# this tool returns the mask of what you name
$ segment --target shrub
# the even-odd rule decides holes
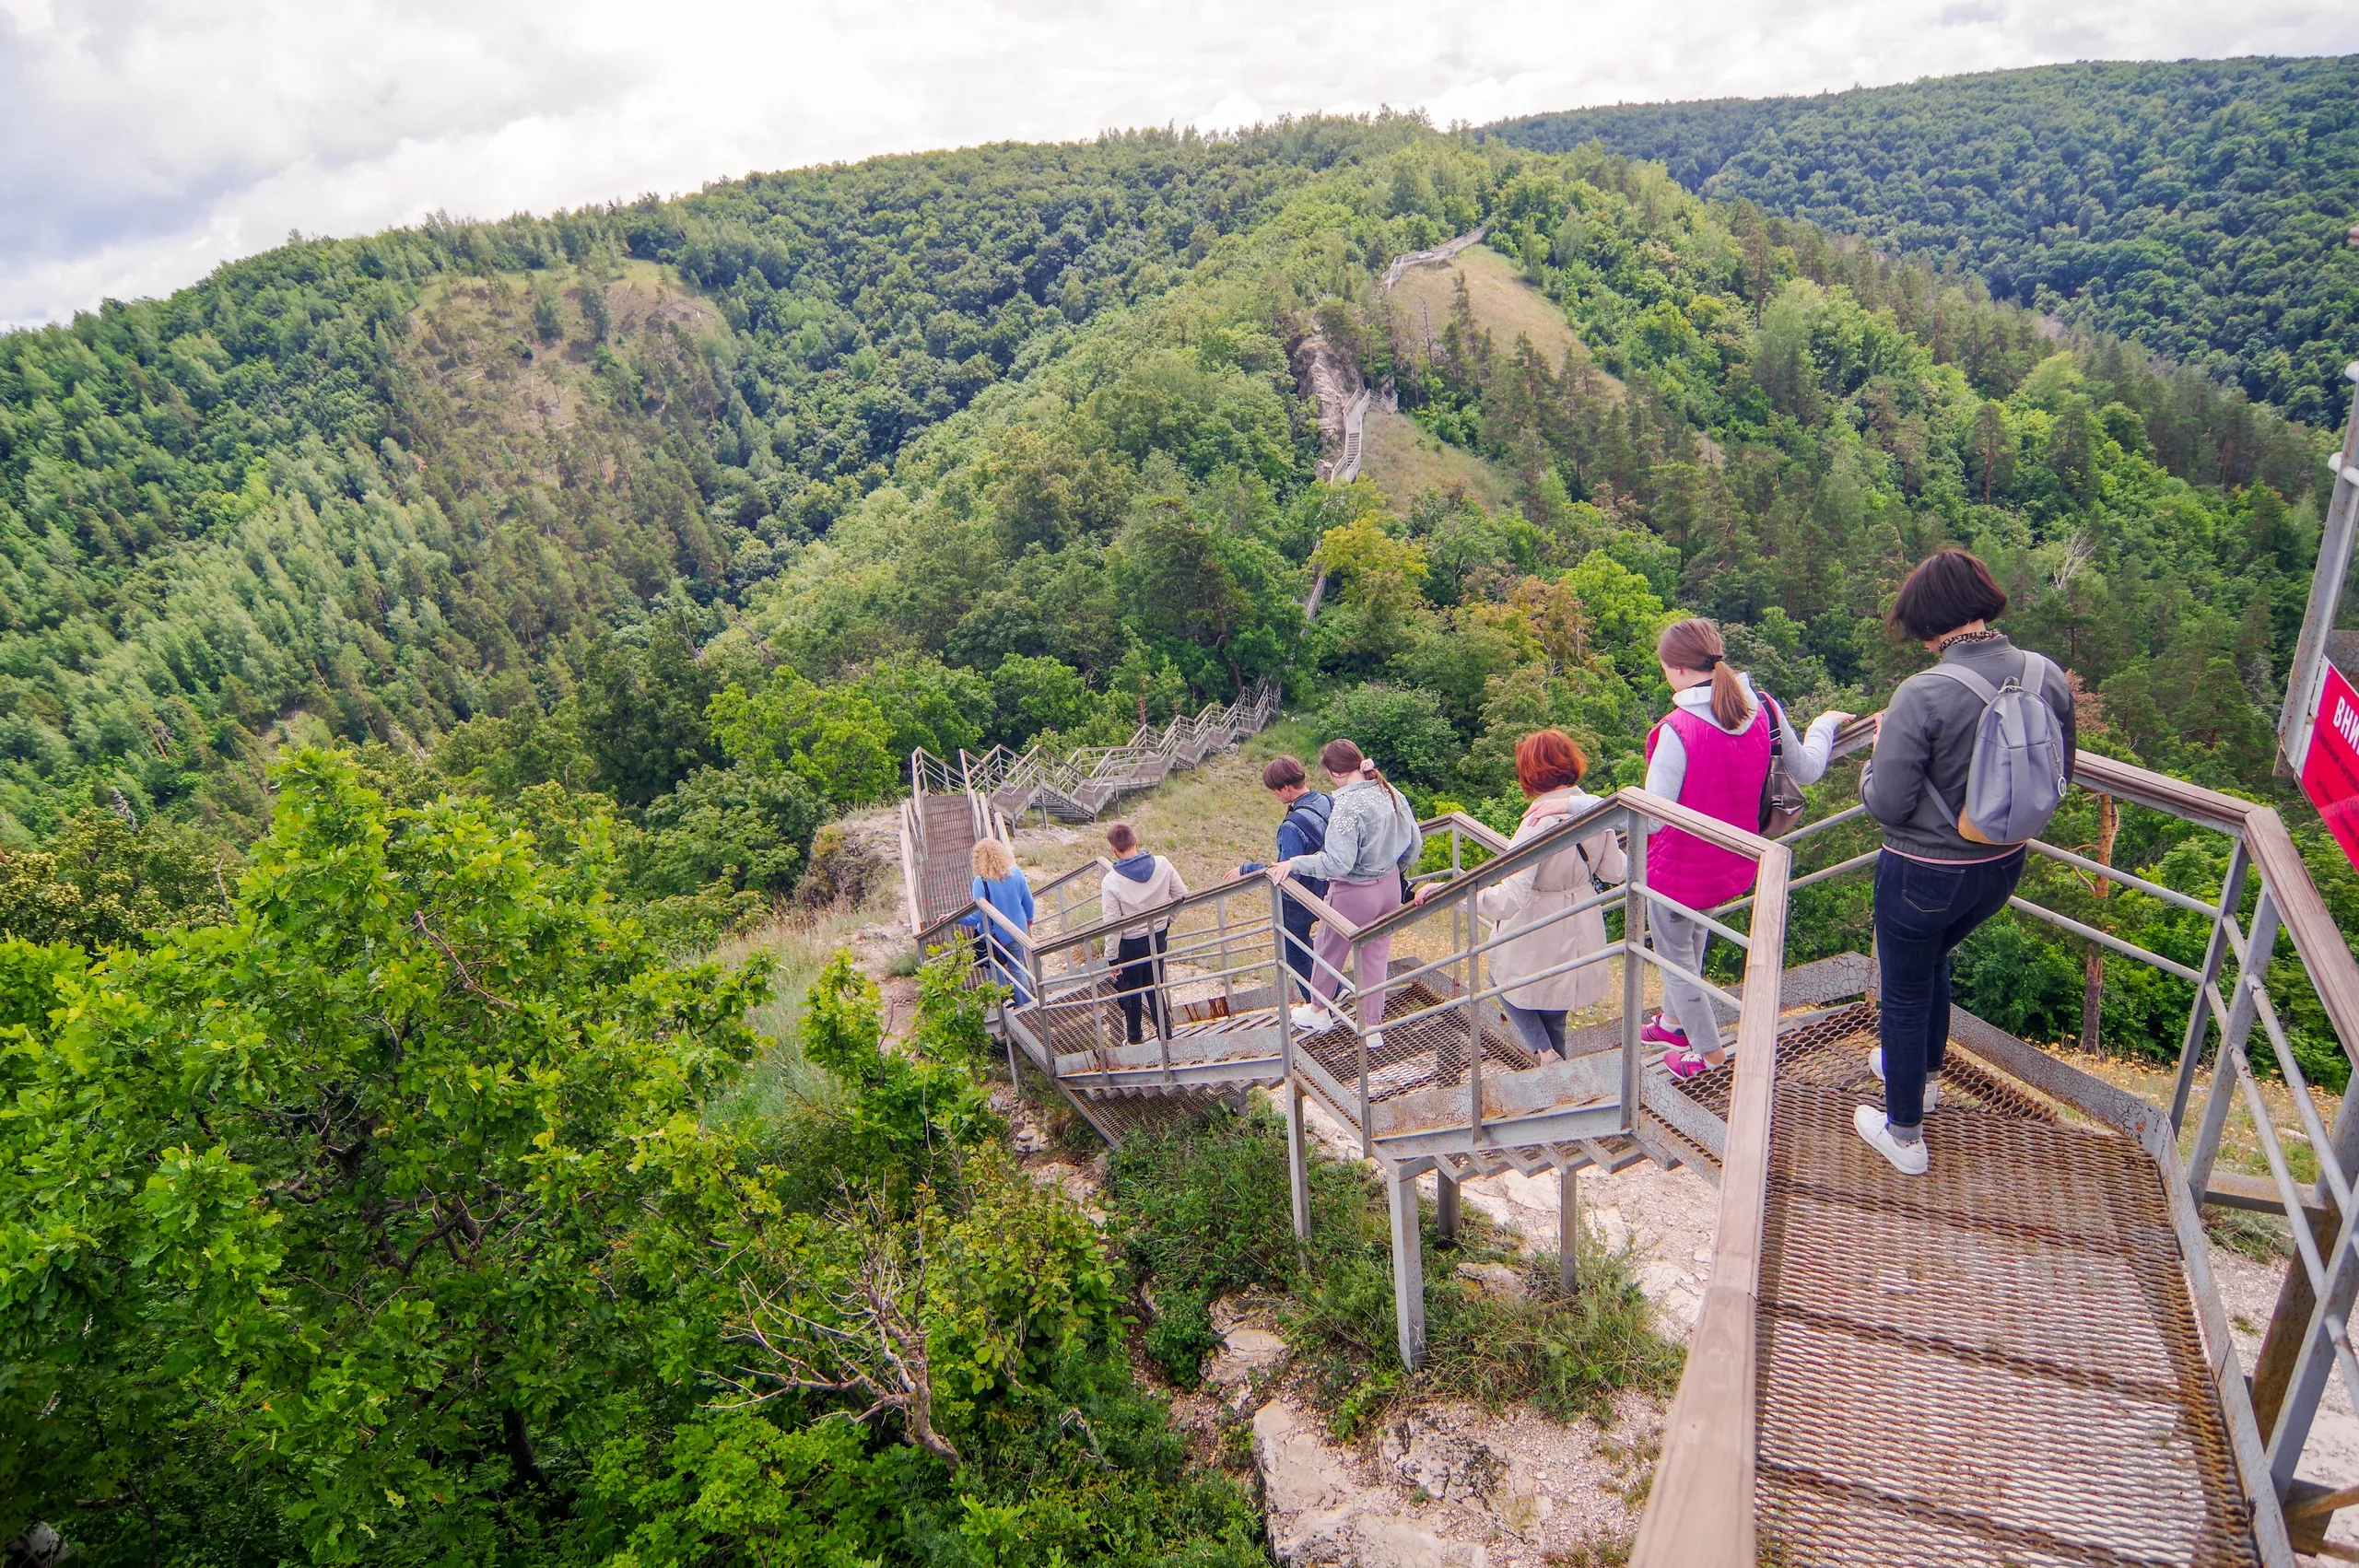
[[[1321,714],[1314,731],[1317,746],[1338,737],[1352,739],[1395,782],[1433,790],[1448,783],[1456,755],[1462,748],[1437,697],[1427,692],[1373,682],[1336,695]]]
[[[1192,1384],[1214,1344],[1207,1306],[1215,1297],[1249,1289],[1285,1291],[1287,1340],[1340,1436],[1378,1412],[1396,1393],[1458,1395],[1491,1402],[1525,1398],[1555,1415],[1606,1414],[1608,1395],[1625,1387],[1666,1394],[1676,1381],[1682,1352],[1654,1331],[1651,1308],[1631,1279],[1625,1259],[1584,1240],[1580,1290],[1569,1298],[1555,1293],[1554,1258],[1528,1259],[1502,1244],[1479,1216],[1468,1213],[1458,1249],[1426,1258],[1429,1363],[1414,1376],[1402,1375],[1397,1358],[1388,1228],[1379,1187],[1357,1167],[1314,1154],[1309,1168],[1313,1231],[1307,1249],[1293,1243],[1282,1120],[1259,1106],[1243,1116],[1220,1110],[1202,1124],[1129,1137],[1114,1153],[1110,1175],[1127,1258],[1150,1281],[1158,1318],[1146,1336],[1147,1348],[1177,1383]],[[1522,1301],[1470,1296],[1453,1283],[1450,1260],[1503,1258],[1531,1270],[1532,1295]]]

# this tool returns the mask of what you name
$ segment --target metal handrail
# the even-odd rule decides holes
[[[1677,1395],[1664,1424],[1662,1454],[1631,1561],[1643,1568],[1753,1567],[1757,1561],[1755,1525],[1758,1281],[1766,1211],[1769,1137],[1791,860],[1789,847],[1716,824],[1731,847],[1756,860],[1755,884],[1737,1024],[1736,1062],[1722,1154],[1717,1236],[1712,1269]],[[1660,822],[1665,805],[1684,818],[1696,815],[1639,790],[1625,790]],[[1636,964],[1625,965],[1625,1032],[1637,1012]],[[1624,940],[1634,947],[1640,938],[1634,930]],[[1642,860],[1644,838],[1632,834]]]

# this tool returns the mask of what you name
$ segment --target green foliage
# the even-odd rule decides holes
[[[1524,146],[1562,151],[1596,138],[1616,154],[1663,162],[1676,180],[1711,198],[1743,201],[1899,249],[1949,257],[1983,274],[1993,293],[2138,342],[2310,423],[2331,424],[2342,413],[2340,367],[2359,350],[2359,267],[2341,240],[2359,192],[2359,142],[2344,107],[2359,85],[2359,62],[2346,57],[2050,65],[1803,98],[1628,106],[1543,116],[1493,126],[1487,134]]]
[[[716,685],[682,619],[675,617],[603,639],[592,649],[579,693],[581,745],[595,770],[595,782],[626,805],[644,806],[702,766],[720,761],[720,748],[705,719]]]
[[[847,1174],[928,1182],[937,1179],[939,1162],[950,1160],[998,1125],[983,1091],[961,1063],[929,1052],[913,1057],[887,1049],[883,1043],[875,983],[851,966],[849,953],[839,952],[811,987],[802,1036],[807,1058],[839,1079],[848,1090],[849,1150],[863,1163],[838,1167]],[[935,960],[925,991],[936,1010],[927,1025],[936,1043],[971,1053],[980,1018],[947,977],[953,959]]]
[[[60,942],[95,948],[137,943],[147,931],[176,924],[203,924],[227,918],[229,879],[236,875],[236,860],[220,846],[185,825],[151,821],[135,828],[114,812],[91,807],[68,819],[41,849],[20,849],[0,858],[0,935],[36,943]]]
[[[1250,1500],[1223,1477],[1191,1474],[1160,1406],[1137,1391],[1122,1361],[1117,1270],[1092,1224],[1056,1187],[1031,1181],[995,1146],[1004,1129],[980,1112],[980,1090],[967,1063],[983,1048],[980,1006],[946,962],[923,971],[917,1026],[903,1050],[885,1047],[874,991],[839,956],[813,987],[804,1034],[815,1056],[844,1079],[845,1101],[778,1135],[780,1164],[731,1188],[740,1305],[721,1328],[723,1398],[650,1442],[637,1434],[607,1444],[587,1488],[628,1542],[613,1562],[651,1565],[728,1560],[821,1564],[888,1562],[964,1568],[976,1562],[1244,1563],[1260,1561]]]
[[[644,830],[623,840],[623,861],[632,891],[649,897],[691,895],[719,881],[732,892],[746,891],[773,895],[788,891],[803,872],[822,813],[809,786],[796,775],[734,767],[726,770],[706,767],[690,776],[673,791],[655,800],[640,816]]]
[[[899,772],[892,744],[893,728],[874,701],[857,686],[819,686],[781,665],[766,685],[751,692],[734,684],[712,696],[709,711],[711,727],[721,747],[736,766],[758,774],[788,772],[822,800],[838,806],[881,799],[893,788]]]
[[[1312,729],[1317,745],[1337,737],[1352,739],[1395,783],[1437,789],[1449,778],[1457,744],[1453,730],[1432,692],[1373,683],[1344,691],[1330,702]]]
[[[1084,729],[1097,713],[1101,706],[1078,671],[1054,659],[1009,653],[1001,661],[991,676],[994,720],[992,737],[997,743],[1021,751],[1042,731],[1071,732]]]
[[[1250,1290],[1283,1293],[1290,1342],[1342,1437],[1389,1399],[1412,1390],[1497,1401],[1525,1398],[1557,1415],[1604,1414],[1611,1393],[1628,1387],[1665,1393],[1676,1380],[1680,1352],[1655,1333],[1649,1305],[1616,1258],[1584,1245],[1581,1293],[1564,1298],[1535,1274],[1532,1298],[1515,1302],[1466,1293],[1449,1273],[1454,1258],[1507,1258],[1528,1268],[1519,1254],[1483,1247],[1478,1220],[1459,1252],[1427,1250],[1428,1365],[1417,1375],[1403,1375],[1396,1358],[1387,1224],[1375,1184],[1360,1170],[1317,1154],[1311,1160],[1312,1229],[1307,1252],[1295,1246],[1282,1122],[1260,1108],[1241,1117],[1222,1110],[1202,1125],[1128,1137],[1114,1153],[1112,1185],[1130,1223],[1124,1248],[1153,1290],[1157,1314],[1146,1344],[1177,1382],[1192,1384],[1212,1344],[1205,1305],[1215,1297]]]
[[[744,1015],[769,989],[768,965],[672,967],[614,903],[606,819],[545,785],[509,811],[469,800],[390,805],[348,757],[301,753],[280,773],[276,818],[224,925],[172,930],[95,963],[78,950],[0,940],[0,1301],[7,1333],[0,1527],[65,1518],[77,1550],[102,1561],[160,1550],[171,1561],[915,1563],[1252,1562],[1258,1528],[1249,1499],[1223,1478],[1188,1473],[1184,1446],[1123,1366],[1115,1262],[1073,1202],[1008,1164],[973,1065],[987,1053],[979,1002],[943,964],[922,976],[918,1024],[904,1047],[885,1047],[873,989],[839,957],[814,988],[804,1041],[842,1091],[800,1102],[777,1127],[706,1116],[755,1046]],[[914,1365],[921,1397],[878,1407],[834,1384]]]
[[[8,1361],[7,1529],[37,1517],[91,1519],[96,1537],[140,1538],[140,1498],[188,1491],[236,1450],[241,1487],[316,1559],[359,1560],[386,1531],[463,1556],[485,1555],[511,1488],[544,1486],[570,1444],[629,1418],[696,1336],[678,1316],[696,1281],[642,1273],[629,1238],[728,1163],[725,1150],[697,1136],[696,1106],[752,1049],[741,1014],[767,986],[766,967],[670,969],[610,906],[594,825],[568,865],[543,861],[528,835],[472,803],[392,809],[339,757],[307,752],[281,772],[276,815],[227,924],[161,934],[151,950],[57,971],[52,1018],[18,1025],[8,1050],[0,1235]]]

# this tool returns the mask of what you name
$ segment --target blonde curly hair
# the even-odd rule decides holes
[[[1011,849],[1004,841],[995,838],[987,838],[978,842],[972,850],[971,863],[974,873],[989,881],[1000,881],[1015,871],[1015,861]]]

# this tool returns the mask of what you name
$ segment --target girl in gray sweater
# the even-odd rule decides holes
[[[1363,927],[1401,907],[1402,878],[1423,851],[1422,837],[1413,809],[1353,742],[1338,738],[1321,750],[1320,762],[1335,785],[1323,848],[1272,866],[1269,874],[1277,882],[1294,874],[1329,879],[1328,904],[1354,927]],[[1388,935],[1360,948],[1358,984],[1362,1024],[1369,1047],[1379,1047],[1391,941]],[[1313,987],[1331,1002],[1339,993],[1351,939],[1322,921],[1314,948]]]

